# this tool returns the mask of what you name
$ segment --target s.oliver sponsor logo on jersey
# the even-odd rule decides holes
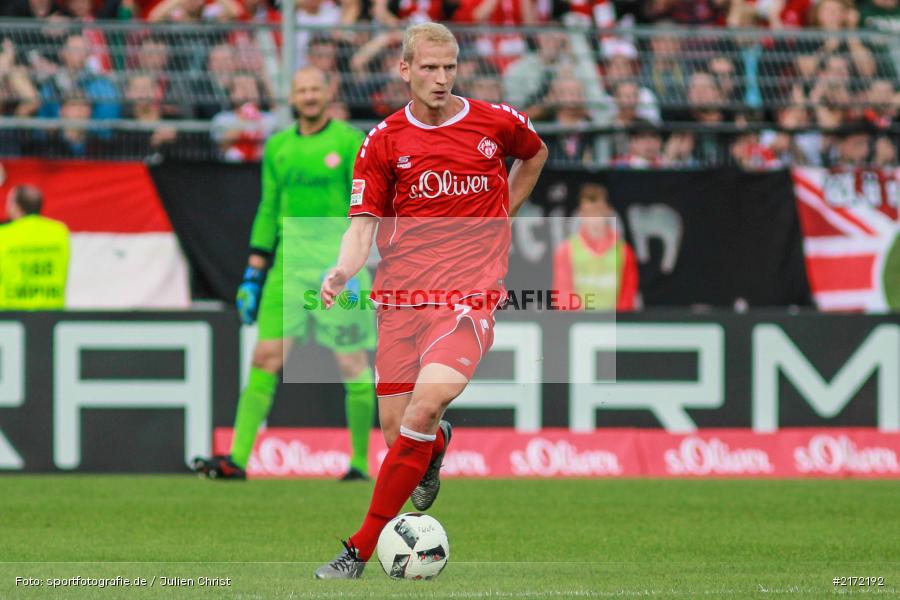
[[[698,437],[690,436],[682,440],[678,448],[666,450],[664,456],[667,473],[674,475],[723,475],[768,474],[773,473],[774,469],[768,453],[764,450],[757,448],[745,448],[731,449],[729,445],[716,437],[706,440]]]
[[[873,473],[900,473],[900,462],[895,451],[886,447],[860,447],[846,435],[819,434],[811,438],[806,445],[794,449],[793,455],[796,469],[802,473],[836,474],[846,472],[866,474]]]
[[[524,450],[513,450],[509,456],[513,474],[523,476],[556,476],[621,475],[623,471],[619,458],[615,453],[603,450],[591,450],[581,451],[571,442],[564,440],[553,441],[540,437],[536,437],[528,442]]]
[[[428,169],[420,175],[418,181],[410,186],[409,199],[423,198],[432,199],[444,196],[459,196],[489,191],[489,177],[485,175],[474,175],[458,176],[445,169],[442,174]]]

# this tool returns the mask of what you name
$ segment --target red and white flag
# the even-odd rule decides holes
[[[13,185],[34,184],[45,194],[43,216],[61,221],[67,225],[71,233],[70,262],[65,307],[83,309],[183,308],[191,304],[187,263],[147,168],[143,163],[29,159],[2,160],[4,179],[0,179],[0,197],[4,198]],[[5,204],[0,209],[0,216],[5,217]]]
[[[803,234],[807,271],[813,296],[820,310],[832,311],[877,312],[900,308],[900,291],[897,287],[900,276],[900,256],[898,210],[900,195],[900,169],[885,171],[859,169],[839,170],[805,167],[799,167],[792,170],[797,209]]]

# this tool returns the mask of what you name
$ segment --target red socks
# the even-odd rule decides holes
[[[433,444],[432,451],[432,457],[436,456],[445,450],[446,443],[443,431],[439,426],[436,433],[436,438]]]
[[[432,436],[409,432],[409,434],[426,439],[420,440],[401,433],[387,454],[379,470],[369,510],[359,531],[352,536],[349,541],[357,550],[361,560],[368,560],[375,551],[378,538],[385,524],[396,516],[426,471],[438,440],[443,440],[443,434],[439,431],[435,440],[427,439]]]

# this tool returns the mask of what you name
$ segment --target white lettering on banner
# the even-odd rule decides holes
[[[724,405],[724,330],[720,324],[681,324],[579,323],[572,326],[570,337],[570,427],[573,431],[588,432],[596,429],[596,410],[650,410],[667,431],[674,433],[693,433],[697,426],[687,413],[688,408],[715,409]],[[616,381],[613,372],[611,377],[599,377],[596,371],[596,352],[630,351],[640,351],[697,353],[697,379],[693,381],[674,380],[638,381]]]
[[[442,196],[457,196],[484,192],[489,190],[489,177],[484,175],[468,175],[464,178],[453,174],[448,170],[438,173],[428,169],[420,175],[418,183],[410,186],[409,198],[414,199],[421,197],[432,199]]]
[[[844,470],[856,473],[900,473],[900,462],[895,451],[884,447],[870,447],[858,448],[856,444],[845,435],[835,437],[825,434],[813,436],[807,446],[795,448],[793,456],[797,470],[804,473],[817,472],[827,474],[836,474]]]
[[[713,438],[707,441],[696,437],[686,437],[681,443],[678,449],[665,450],[664,456],[667,472],[672,475],[745,474],[765,474],[774,472],[769,456],[764,450],[754,448],[732,449],[718,438]]]
[[[453,401],[453,408],[503,408],[512,407],[514,411],[514,426],[517,431],[538,431],[541,427],[542,388],[543,378],[541,364],[541,358],[543,350],[542,329],[537,323],[500,323],[495,326],[492,352],[512,351],[514,370],[512,379],[488,379],[477,377],[469,384],[460,396]]]
[[[514,474],[520,476],[538,475],[536,476],[619,475],[624,471],[617,455],[611,452],[602,450],[590,450],[581,452],[570,442],[563,440],[553,442],[544,438],[538,437],[529,441],[525,450],[515,450],[510,455],[511,468]]]
[[[254,455],[250,465],[266,474],[278,476],[304,475],[317,476],[339,476],[346,472],[350,461],[349,455],[339,451],[312,451],[309,446],[298,440],[287,441],[274,437],[270,437],[261,441]]]
[[[75,469],[81,464],[81,409],[87,409],[182,408],[185,414],[184,457],[186,465],[195,456],[209,454],[212,422],[211,403],[212,353],[210,324],[202,322],[114,323],[81,321],[58,323],[54,329],[54,464],[61,469]],[[171,349],[184,351],[184,380],[174,381],[122,379],[85,380],[81,379],[81,354],[83,349],[100,350],[130,350]]]
[[[884,324],[877,326],[828,383],[779,326],[772,324],[761,324],[754,328],[752,336],[753,365],[752,424],[754,431],[771,432],[778,430],[779,399],[779,373],[784,375],[819,416],[829,419],[839,414],[854,397],[875,371],[878,370],[878,426],[881,431],[900,432],[900,325]]]
[[[441,471],[447,475],[462,476],[483,476],[490,475],[490,469],[483,454],[475,451],[448,451],[445,456],[442,464]]]
[[[25,378],[23,357],[25,352],[24,343],[25,336],[24,327],[21,323],[12,322],[0,323],[0,408],[20,407],[24,402],[24,382]],[[0,430],[0,469],[20,470],[24,468],[24,461],[3,433]]]

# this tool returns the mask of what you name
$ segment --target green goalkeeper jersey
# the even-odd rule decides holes
[[[335,264],[342,234],[346,229],[354,161],[365,136],[362,132],[339,120],[331,120],[321,131],[303,136],[295,125],[272,136],[266,144],[262,161],[262,191],[260,205],[253,224],[250,243],[252,248],[280,255],[287,254],[301,260],[304,267],[311,270],[325,269]]]

